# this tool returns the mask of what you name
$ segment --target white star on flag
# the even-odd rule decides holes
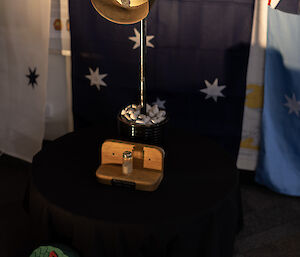
[[[106,74],[99,74],[99,69],[98,66],[94,72],[90,67],[89,69],[90,73],[91,74],[84,76],[90,80],[90,86],[96,86],[98,90],[100,90],[100,86],[107,86],[107,84],[102,80],[108,75]]]
[[[286,94],[285,97],[287,101],[288,102],[283,105],[286,106],[289,108],[289,114],[293,113],[294,112],[297,116],[298,117],[299,117],[300,105],[300,101],[297,101],[296,98],[295,93],[293,93],[292,98],[289,98]]]
[[[271,2],[270,0],[270,5],[274,10],[276,8],[280,1],[281,0],[273,0]]]
[[[205,82],[207,88],[199,90],[200,91],[203,93],[207,94],[206,95],[205,99],[208,99],[212,97],[217,103],[217,97],[225,97],[221,92],[226,86],[227,85],[218,86],[218,78],[216,78],[213,83],[214,84],[209,83],[206,79]]]
[[[156,101],[151,104],[154,105],[159,105],[157,106],[161,109],[166,109],[165,106],[165,104],[166,100],[161,100],[158,98],[156,98]]]
[[[139,31],[135,28],[134,29],[135,36],[131,37],[129,37],[130,40],[136,43],[134,45],[133,48],[134,49],[135,49],[139,47],[140,47],[140,35]],[[154,48],[154,45],[149,41],[152,40],[154,37],[154,35],[150,35],[148,36],[147,34],[146,39],[146,46]]]

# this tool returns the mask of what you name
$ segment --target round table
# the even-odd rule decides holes
[[[105,139],[112,138],[118,139],[115,132],[104,126],[103,127],[91,128],[68,134],[46,145],[34,158],[32,165],[32,177],[29,201],[35,236],[39,243],[60,242],[73,247],[84,257],[113,257],[117,256],[140,257],[152,257],[169,256],[173,257],[214,256],[232,256],[235,235],[241,220],[241,210],[239,197],[238,174],[233,161],[221,147],[209,140],[196,134],[168,131],[163,147],[166,153],[165,160],[164,178],[157,190],[153,192],[136,191],[100,184],[96,179],[95,173],[101,162],[100,149]]]

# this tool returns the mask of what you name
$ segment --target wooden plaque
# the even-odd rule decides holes
[[[97,170],[96,175],[100,183],[111,185],[117,185],[145,191],[153,191],[157,189],[163,177],[164,161],[164,151],[162,148],[155,146],[117,140],[109,139],[102,144],[101,153],[102,159],[101,164]],[[133,168],[132,173],[126,175],[122,173],[123,152],[131,150],[133,158]]]

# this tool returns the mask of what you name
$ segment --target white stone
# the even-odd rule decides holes
[[[150,117],[149,116],[145,116],[143,120],[146,124],[150,121]]]
[[[156,115],[151,111],[148,112],[150,113],[148,113],[151,118],[152,118]]]
[[[152,107],[150,106],[152,105],[146,104],[146,112],[148,113]]]
[[[138,116],[137,114],[133,113],[132,114],[131,112],[130,117],[132,120],[136,120]]]
[[[137,117],[140,119],[144,119],[146,116],[147,115],[141,114]]]
[[[151,109],[151,110],[153,113],[155,115],[159,113],[159,110],[158,105],[154,105]]]
[[[162,117],[166,115],[166,112],[162,110],[160,111],[159,112],[156,116],[160,118],[161,117]]]
[[[135,110],[134,109],[130,107],[127,111],[127,113],[131,114],[135,112]]]
[[[136,120],[136,123],[139,124],[144,124],[146,123],[142,120]]]
[[[162,122],[165,118],[166,117],[160,117],[158,118],[157,119],[157,123],[158,123]]]
[[[126,119],[130,121],[131,119],[129,115],[127,114],[124,115]]]
[[[125,115],[126,113],[125,109],[124,108],[121,112],[121,115]]]
[[[157,124],[158,122],[157,118],[155,117],[156,118],[152,118],[151,121],[153,124]]]

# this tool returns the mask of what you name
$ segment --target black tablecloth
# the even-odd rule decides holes
[[[34,157],[33,164],[32,184],[30,196],[30,210],[35,226],[35,234],[37,239],[41,241],[61,241],[68,244],[76,249],[84,256],[120,256],[137,257],[147,256],[151,257],[170,256],[186,257],[201,256],[232,256],[234,239],[240,217],[240,211],[238,181],[238,176],[234,163],[222,148],[207,139],[192,133],[173,132],[169,130],[163,146],[166,152],[164,180],[155,192],[132,191],[121,188],[104,185],[97,182],[95,172],[101,162],[100,149],[102,142],[108,138],[117,138],[115,132],[103,127],[84,130],[64,136],[46,146]]]

